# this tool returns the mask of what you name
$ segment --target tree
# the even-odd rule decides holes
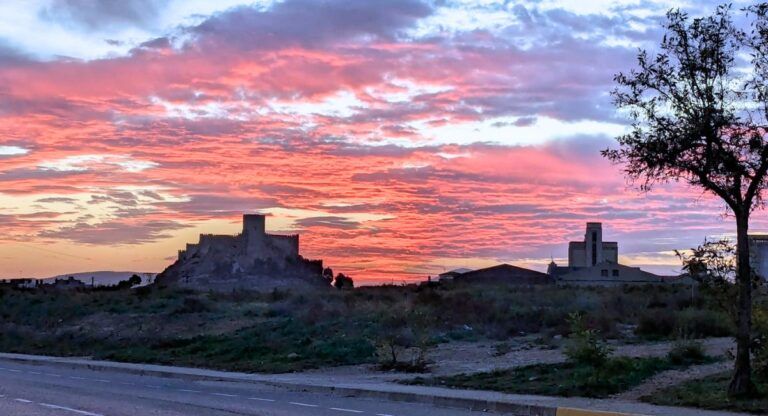
[[[354,282],[352,278],[343,274],[344,273],[338,273],[334,281],[334,286],[338,289],[352,289],[354,286]]]
[[[402,311],[394,310],[380,318],[377,329],[377,353],[380,363],[381,368],[387,370],[398,368],[400,354],[401,350],[409,348],[414,344],[413,334],[406,324],[407,314]]]
[[[693,279],[706,286],[720,286],[726,284],[730,284],[736,280],[737,266],[736,256],[737,250],[730,240],[726,239],[718,240],[705,240],[703,244],[697,247],[690,249],[690,253],[675,250],[676,255],[680,258],[683,264],[683,271],[689,275]]]
[[[632,122],[630,132],[617,138],[619,149],[605,149],[602,154],[613,162],[622,163],[627,177],[644,191],[650,190],[654,184],[675,181],[686,183],[721,198],[736,221],[737,269],[737,350],[734,375],[728,391],[731,396],[748,395],[756,391],[751,378],[750,352],[752,312],[752,291],[748,236],[750,214],[762,205],[768,167],[768,144],[766,140],[766,122],[768,111],[768,6],[764,4],[747,9],[752,25],[750,31],[741,30],[732,22],[730,6],[721,6],[710,16],[693,19],[679,10],[668,11],[665,25],[666,33],[660,44],[660,51],[652,56],[642,49],[637,58],[638,68],[615,76],[617,87],[612,94],[616,107],[627,112]]]
[[[141,284],[142,280],[140,276],[136,274],[131,275],[128,279],[118,282],[118,284],[114,286],[117,289],[127,289],[137,285]]]
[[[142,280],[140,276],[136,274],[133,274],[127,281],[128,283],[131,287],[134,286],[138,285],[142,283]]]
[[[588,328],[581,313],[575,312],[569,315],[568,322],[571,328],[571,333],[569,341],[564,350],[564,353],[572,363],[579,365],[585,365],[597,369],[603,367],[608,361],[613,350],[600,336],[599,330]]]

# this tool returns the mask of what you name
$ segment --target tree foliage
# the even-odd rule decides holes
[[[736,257],[736,248],[732,241],[725,239],[717,240],[705,240],[703,244],[697,247],[691,249],[687,252],[675,250],[676,255],[680,258],[683,264],[683,271],[700,283],[710,286],[721,286],[727,284],[732,284],[736,279],[737,266]]]
[[[333,283],[334,287],[338,289],[350,289],[354,288],[354,282],[352,278],[342,273],[338,273]]]
[[[701,291],[705,292],[718,308],[728,314],[734,322],[738,322],[738,314],[737,305],[734,301],[738,295],[736,284],[737,278],[737,249],[731,240],[723,238],[718,240],[705,240],[703,244],[688,251],[675,251],[683,264],[683,271],[699,283]]]
[[[603,154],[611,160],[624,162],[625,173],[646,191],[659,182],[681,180],[712,193],[721,198],[735,214],[750,211],[760,203],[768,169],[768,144],[766,140],[765,115],[754,110],[756,104],[766,105],[765,74],[744,75],[737,69],[737,55],[746,48],[752,50],[756,70],[766,59],[751,46],[753,38],[734,27],[729,6],[722,6],[711,16],[690,21],[686,13],[674,9],[667,14],[667,33],[662,40],[659,53],[653,56],[642,50],[638,56],[638,69],[616,75],[615,80],[620,86],[612,92],[616,106],[627,111],[632,123],[631,132],[617,138],[621,148],[604,150]]]

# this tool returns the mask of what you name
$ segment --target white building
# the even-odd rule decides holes
[[[598,222],[587,222],[585,234],[583,241],[570,242],[568,250],[568,266],[559,266],[552,260],[547,271],[559,284],[596,285],[663,283],[664,279],[660,276],[644,271],[637,267],[626,266],[618,263],[618,242],[603,242],[603,235],[602,224]]]
[[[749,236],[749,240],[750,262],[754,273],[764,279],[768,278],[768,234],[753,234]]]

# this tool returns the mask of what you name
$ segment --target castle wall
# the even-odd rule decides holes
[[[200,236],[198,253],[204,255],[211,251],[219,252],[236,252],[241,247],[240,236],[224,235],[202,234]]]
[[[187,243],[186,246],[185,250],[179,250],[179,260],[187,260],[193,257],[197,252],[199,248],[199,244],[195,244]]]
[[[323,260],[306,260],[305,263],[309,269],[316,273],[319,273],[321,276],[324,269],[323,266]]]
[[[271,244],[270,244],[274,249],[276,255],[283,258],[287,257],[294,258],[298,257],[299,253],[299,235],[268,235],[268,238]]]

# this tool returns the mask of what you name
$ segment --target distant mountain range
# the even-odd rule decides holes
[[[89,272],[83,272],[62,274],[43,279],[45,281],[52,281],[56,279],[65,279],[71,276],[89,285],[93,282],[96,286],[113,285],[123,280],[127,279],[134,274],[136,274],[142,277],[142,284],[146,284],[148,276],[153,279],[157,273],[127,271],[93,271]]]

